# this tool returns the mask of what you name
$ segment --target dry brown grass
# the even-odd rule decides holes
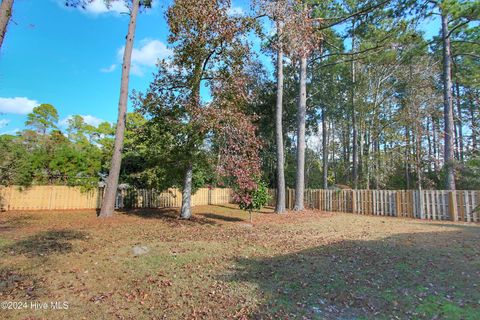
[[[474,225],[419,221],[393,218],[323,213],[311,211],[300,214],[275,215],[268,209],[254,216],[254,226],[248,225],[248,214],[229,205],[195,207],[192,221],[178,220],[176,209],[135,211],[120,213],[109,219],[97,219],[95,211],[69,212],[9,212],[0,214],[0,300],[27,302],[27,307],[22,310],[0,310],[0,319],[82,319],[213,319],[236,318],[346,319],[379,318],[426,318],[477,319],[480,311],[480,226]],[[36,302],[68,301],[69,310],[33,310],[29,303]],[[134,245],[147,246],[151,251],[135,258],[131,252]]]

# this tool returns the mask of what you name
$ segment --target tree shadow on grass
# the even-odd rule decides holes
[[[172,208],[159,208],[157,209],[135,209],[120,211],[124,214],[138,217],[148,219],[155,219],[162,220],[168,222],[171,226],[182,225],[215,225],[216,222],[201,216],[192,215],[192,217],[187,220],[179,218],[179,213],[178,209]]]
[[[251,259],[242,258],[238,260],[237,269],[232,275],[227,277],[229,281],[250,283],[256,286],[262,302],[251,314],[252,319],[288,318],[293,319],[473,319],[480,319],[480,228],[469,230],[461,229],[439,233],[414,233],[397,235],[380,240],[364,241],[343,241],[285,255],[265,258]]]
[[[256,210],[255,213],[269,214],[273,214],[273,207],[265,206],[267,207],[264,207],[260,210]],[[231,210],[240,210],[238,206],[239,205],[230,205],[232,206],[216,204],[211,206],[223,208]]]
[[[72,251],[73,247],[71,241],[76,240],[85,240],[87,235],[85,232],[70,230],[50,230],[33,235],[15,243],[6,249],[8,252],[12,252],[15,254],[25,254],[29,256],[44,256],[57,253],[64,254]]]
[[[5,220],[0,221],[0,232],[4,231],[8,231],[24,227],[30,224],[32,220],[35,220],[34,216],[30,215],[21,215],[17,216],[14,216],[10,217]]]
[[[228,222],[239,222],[244,221],[246,220],[241,218],[229,216],[211,213],[200,213],[198,214],[209,219],[220,220]]]
[[[480,224],[472,223],[457,223],[453,224],[448,222],[444,223],[439,223],[434,221],[422,220],[414,220],[416,224],[427,224],[433,226],[437,226],[445,228],[460,229],[467,231],[473,231],[480,232]]]

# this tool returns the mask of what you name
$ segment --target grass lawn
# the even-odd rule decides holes
[[[393,218],[313,212],[275,216],[268,210],[254,216],[254,226],[248,225],[248,214],[231,206],[204,206],[195,208],[193,221],[179,221],[175,209],[121,213],[110,219],[98,220],[94,211],[72,212],[16,212],[0,213],[0,301],[17,301],[21,310],[0,310],[0,319],[271,319],[480,319],[480,225],[431,222]],[[41,303],[68,302],[68,309],[54,310],[50,304],[44,311]],[[135,245],[147,247],[147,254],[134,256],[132,249]]]

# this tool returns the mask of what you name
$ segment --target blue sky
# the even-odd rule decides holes
[[[120,0],[109,12],[104,6],[102,0],[97,0],[85,10],[66,8],[60,0],[16,0],[14,4],[13,17],[9,25],[6,38],[0,51],[0,133],[11,133],[23,129],[26,115],[32,108],[41,103],[50,103],[58,109],[61,124],[71,115],[78,114],[85,116],[87,122],[95,125],[102,121],[116,122],[117,107],[119,94],[121,56],[128,24],[128,15],[120,14],[123,10]],[[171,51],[166,47],[168,30],[164,17],[166,1],[155,1],[153,9],[141,14],[138,18],[130,82],[130,89],[143,90],[148,86],[155,68],[156,59],[167,57]],[[248,9],[244,2],[239,0],[232,5],[234,10]]]
[[[115,121],[119,94],[121,50],[124,45],[129,16],[112,12],[106,14],[100,0],[86,11],[62,7],[61,1],[51,0],[18,0],[14,2],[13,21],[9,25],[6,38],[0,53],[0,132],[4,133],[22,129],[27,113],[39,103],[49,103],[55,106],[59,112],[60,120],[74,114],[89,115],[88,120],[93,123],[103,120]],[[157,3],[154,8],[147,13],[142,13],[138,20],[130,85],[130,89],[144,89],[149,84],[157,57],[165,57],[170,53],[166,46],[167,28],[163,15],[163,8]],[[117,6],[113,10],[123,10]]]

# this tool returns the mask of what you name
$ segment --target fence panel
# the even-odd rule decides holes
[[[309,189],[305,191],[304,199],[305,207],[318,209],[322,211],[355,213],[365,215],[374,215],[435,220],[444,220],[474,222],[480,222],[480,191],[457,191],[433,190],[335,190]],[[295,200],[294,189],[287,189],[287,208],[292,210]],[[274,198],[269,200],[272,206],[276,203]],[[275,196],[275,190],[269,190],[271,195]]]
[[[0,210],[8,211],[15,210],[65,210],[88,209],[96,209],[100,208],[103,196],[103,189],[101,188],[85,191],[78,187],[58,186],[33,186],[28,188],[24,188],[13,186],[0,188]],[[115,208],[147,208],[180,207],[182,202],[182,195],[180,191],[172,188],[162,192],[152,189],[124,189],[117,192],[115,203]],[[231,189],[223,188],[207,189],[209,188],[200,188],[192,197],[192,206],[212,204],[224,204],[233,202]]]
[[[0,208],[3,210],[44,210],[67,209],[94,209],[99,207],[99,190],[96,189],[84,192],[79,188],[63,186],[34,186],[29,188],[9,187],[4,187],[0,189]]]

